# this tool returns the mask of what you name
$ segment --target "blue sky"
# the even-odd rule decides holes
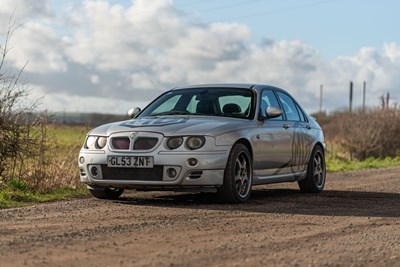
[[[54,111],[123,113],[133,106],[143,107],[160,93],[172,87],[195,83],[230,82],[266,83],[282,87],[295,96],[308,111],[313,112],[319,109],[319,88],[322,83],[324,88],[323,109],[329,111],[345,108],[348,103],[348,90],[350,79],[354,82],[354,107],[361,106],[362,81],[367,81],[367,106],[374,107],[379,105],[379,97],[390,91],[393,106],[400,98],[400,30],[400,17],[397,13],[400,9],[400,1],[394,0],[230,0],[133,0],[2,0],[0,7],[0,37],[4,37],[10,15],[16,9],[14,19],[19,23],[24,22],[15,32],[11,41],[12,49],[7,57],[7,66],[17,71],[28,62],[23,74],[23,78],[33,97],[42,97],[43,108]]]
[[[297,39],[317,49],[323,57],[330,59],[340,56],[346,56],[354,54],[360,47],[373,47],[379,50],[384,42],[400,41],[400,17],[398,13],[400,9],[400,1],[396,0],[300,0],[256,0],[250,1],[236,0],[232,1],[224,0],[207,0],[203,1],[187,0],[175,0],[175,5],[186,12],[200,18],[201,20],[211,22],[238,22],[248,25],[252,30],[255,42],[260,42],[263,38],[282,39],[292,40]]]

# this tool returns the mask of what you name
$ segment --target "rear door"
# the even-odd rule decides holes
[[[292,97],[285,93],[278,91],[277,94],[284,111],[286,119],[286,124],[289,128],[288,129],[292,135],[291,142],[291,150],[290,171],[293,173],[297,173],[302,172],[306,170],[307,162],[309,158],[311,152],[312,142],[312,137],[310,132],[311,128],[308,122],[306,117],[298,104],[294,101]]]

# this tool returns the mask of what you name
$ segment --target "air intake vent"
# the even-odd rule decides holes
[[[197,179],[201,178],[203,172],[201,171],[193,171],[195,172],[190,172],[188,176],[190,179]]]
[[[103,179],[108,180],[121,180],[144,181],[162,181],[163,177],[163,166],[155,165],[154,168],[110,168],[105,165],[101,165],[101,169],[103,177]]]
[[[115,149],[124,150],[128,150],[129,148],[130,143],[130,139],[127,137],[115,137],[111,139],[111,143],[113,148]]]

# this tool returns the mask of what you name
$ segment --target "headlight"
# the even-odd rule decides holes
[[[183,141],[183,138],[181,137],[171,137],[173,138],[169,138],[167,142],[167,147],[170,149],[175,149],[182,145]]]
[[[107,138],[105,137],[98,137],[96,144],[96,147],[100,149],[104,148],[107,143]]]
[[[96,138],[93,136],[89,136],[86,140],[85,148],[87,148],[87,149],[92,147],[94,143]]]
[[[107,138],[102,136],[88,136],[87,140],[86,138],[85,146],[83,146],[87,149],[102,149],[106,146],[107,142]]]
[[[205,143],[205,138],[202,136],[191,136],[193,137],[189,137],[186,142],[186,146],[190,149],[193,150],[201,148]]]

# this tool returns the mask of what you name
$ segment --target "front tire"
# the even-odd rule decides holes
[[[224,174],[224,179],[222,187],[218,188],[218,193],[220,197],[224,202],[231,203],[244,203],[249,199],[251,191],[253,174],[252,165],[252,159],[250,155],[249,151],[245,145],[239,143],[234,145],[230,153]]]
[[[90,193],[95,197],[99,199],[118,199],[124,191],[124,189],[112,188],[105,188],[103,189],[89,189]]]
[[[326,178],[326,170],[324,154],[323,150],[320,146],[316,146],[313,151],[308,164],[306,178],[298,182],[301,191],[307,193],[319,193],[323,190]]]

